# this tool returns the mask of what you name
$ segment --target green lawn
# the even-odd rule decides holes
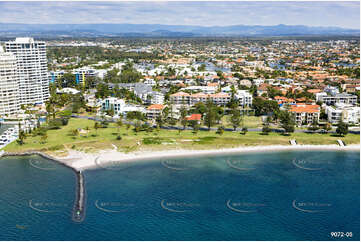
[[[262,120],[260,116],[245,116],[247,115],[243,116],[243,123],[245,127],[250,128],[262,128]],[[226,115],[222,117],[222,123],[225,128],[233,128],[232,125],[229,120],[230,119],[230,115]],[[240,126],[242,126],[242,121],[241,124]]]
[[[222,135],[215,134],[215,131],[199,131],[196,135],[189,130],[180,132],[171,130],[156,130],[148,133],[143,131],[136,134],[131,127],[128,131],[125,126],[121,127],[119,132],[122,139],[116,140],[118,132],[115,124],[109,124],[108,128],[97,129],[97,136],[94,127],[94,121],[82,119],[69,119],[69,124],[58,130],[50,130],[47,132],[48,138],[46,144],[41,144],[39,135],[36,137],[28,136],[22,146],[14,142],[5,148],[6,151],[12,151],[39,150],[52,154],[60,155],[65,154],[67,149],[74,149],[86,152],[92,152],[103,149],[113,149],[112,144],[116,145],[120,151],[129,152],[138,150],[187,149],[204,149],[229,148],[243,146],[270,145],[289,145],[289,139],[296,139],[299,144],[336,144],[336,140],[341,138],[332,135],[328,134],[316,134],[294,133],[289,136],[285,136],[275,133],[271,133],[268,135],[263,135],[258,132],[248,132],[245,136],[237,132],[226,132]],[[360,144],[360,135],[349,134],[341,139],[348,144]],[[88,135],[71,136],[69,132],[74,129],[79,128],[85,129],[88,125],[90,129]]]

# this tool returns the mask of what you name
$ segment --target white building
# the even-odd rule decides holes
[[[164,94],[160,92],[152,91],[152,92],[148,94],[148,99],[150,99],[149,102],[151,104],[164,104],[165,95]]]
[[[126,115],[128,112],[137,111],[144,113],[145,113],[145,109],[143,107],[134,105],[126,104],[124,100],[122,99],[117,98],[113,97],[109,97],[101,101],[101,107],[102,111],[104,111],[114,109],[114,114],[117,115],[122,114],[120,115],[126,116]]]
[[[326,113],[328,117],[328,121],[333,124],[337,124],[341,121],[350,124],[358,124],[360,121],[360,107],[357,107],[350,105],[339,103],[335,103],[335,107],[331,106],[327,106],[325,110],[325,114]]]
[[[19,86],[17,73],[16,68],[16,57],[11,53],[5,53],[0,45],[0,117],[8,115],[13,115],[18,113],[20,108],[19,101]]]
[[[251,106],[252,104],[253,98],[251,94],[246,90],[237,90],[237,94],[236,92],[235,97],[239,102],[239,105],[242,106]]]
[[[202,92],[206,94],[212,94],[216,93],[218,87],[216,86],[188,86],[190,87],[182,88],[181,91],[182,91],[186,90],[194,92]]]
[[[258,86],[264,83],[265,80],[261,79],[254,79],[253,82],[254,85]]]
[[[156,85],[156,81],[154,79],[146,78],[143,83],[151,86],[155,86]]]
[[[170,102],[175,105],[188,105],[192,106],[200,102],[205,103],[209,100],[213,102],[214,104],[219,105],[226,105],[231,99],[231,95],[227,93],[222,93],[224,92],[213,94],[208,94],[202,93],[190,94],[183,92],[179,92],[174,94],[170,95]]]
[[[49,99],[49,80],[47,64],[46,49],[46,44],[42,41],[36,41],[32,38],[16,38],[16,41],[10,41],[5,43],[6,51],[15,54],[17,61],[17,72],[19,80],[19,86],[20,104],[39,104],[43,103]]]
[[[330,86],[328,86],[324,88],[324,92],[328,93],[333,96],[334,96],[339,93],[339,91],[338,87]]]
[[[239,103],[239,105],[244,107],[247,106],[251,106],[252,104],[253,98],[251,94],[246,90],[236,90],[234,97]],[[223,88],[222,87],[222,92],[227,93],[232,93],[232,88],[231,86],[227,86]]]
[[[333,105],[337,103],[351,104],[353,105],[357,103],[357,97],[358,96],[345,93],[338,93],[334,95],[328,95],[327,93],[323,92],[319,93],[316,93],[316,101],[320,101],[328,105]]]
[[[55,91],[59,94],[71,94],[75,95],[81,92],[76,89],[72,88],[64,88],[62,89],[58,89]]]

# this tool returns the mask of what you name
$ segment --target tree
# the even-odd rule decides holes
[[[345,122],[340,121],[337,127],[336,132],[339,136],[342,136],[347,135],[348,131],[348,124],[344,123]]]
[[[155,120],[157,124],[157,126],[162,127],[164,122],[163,123],[163,119],[162,114],[159,114],[156,118],[156,120]]]
[[[70,131],[72,136],[78,136],[79,134],[79,130],[78,129],[74,129]]]
[[[258,116],[263,115],[274,112],[278,112],[279,108],[277,101],[269,100],[263,100],[262,98],[256,97],[258,98],[254,98],[253,103],[253,107],[255,110],[255,115]]]
[[[283,128],[285,132],[286,133],[290,133],[294,132],[295,128],[295,124],[293,115],[289,112],[285,110],[286,111],[280,111],[279,116],[280,121],[282,129]]]
[[[184,130],[186,126],[188,121],[187,120],[186,115],[187,117],[187,111],[185,107],[183,105],[180,109],[180,119],[182,120],[180,120],[183,127],[183,131]]]
[[[142,125],[140,120],[137,120],[134,125],[134,130],[136,133],[140,131],[141,129],[141,127]]]
[[[202,115],[203,117],[204,113],[208,110],[207,109],[206,105],[202,102],[199,102],[195,104],[194,107],[194,112]]]
[[[49,102],[47,102],[46,105],[46,110],[49,116],[52,116],[52,119],[55,119],[55,111],[54,104]]]
[[[206,70],[206,65],[204,64],[200,64],[202,65],[198,67],[198,71],[201,72],[207,71]]]
[[[96,137],[97,135],[97,131],[100,127],[100,124],[97,122],[94,123],[94,128],[96,131]]]
[[[119,130],[120,128],[123,124],[122,120],[120,118],[116,123],[117,127],[117,131],[119,134]]]
[[[43,144],[47,142],[48,137],[46,133],[44,133],[41,137],[41,143],[43,143]]]
[[[247,131],[248,133],[248,128],[247,127],[243,127],[242,130],[243,135],[246,135]]]
[[[214,105],[212,101],[208,100],[206,105],[207,109],[205,115],[204,122],[205,124],[208,128],[209,131],[212,125],[213,126],[215,124],[216,118],[216,111],[214,107]]]
[[[311,126],[308,127],[308,130],[311,131],[317,131],[319,128],[319,126],[316,118],[315,118],[312,123]]]
[[[218,127],[218,128],[216,132],[217,134],[222,135],[223,135],[224,131],[224,127],[222,126]]]
[[[268,135],[269,133],[270,131],[271,133],[271,130],[269,126],[269,124],[264,124],[262,129],[262,133]]]
[[[128,122],[126,125],[127,132],[128,134],[128,130],[129,130],[131,126]]]
[[[332,124],[328,122],[325,124],[325,130],[328,131],[332,130]]]
[[[17,141],[19,145],[23,145],[24,143],[24,141],[26,137],[26,135],[24,131],[20,129],[19,134],[18,140]]]
[[[189,121],[189,122],[193,129],[193,133],[196,133],[194,134],[198,133],[200,126],[198,121],[196,120],[193,120]]]
[[[111,116],[112,117],[113,117],[115,113],[114,106],[112,105],[111,109],[107,110],[106,111],[107,115]]]
[[[240,111],[237,109],[233,109],[231,113],[230,120],[230,121],[232,124],[234,131],[235,131],[240,124],[242,120],[242,116],[240,115]]]

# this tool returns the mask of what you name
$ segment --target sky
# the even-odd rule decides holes
[[[280,24],[318,26],[331,26],[360,29],[360,1],[347,2],[343,1],[321,2],[273,2],[252,2],[248,1],[240,2],[177,2],[153,1],[139,2],[135,1],[129,2],[82,2],[28,2],[6,2],[0,2],[0,23],[62,24],[107,23],[155,24],[181,25],[219,26],[236,25],[276,25]]]

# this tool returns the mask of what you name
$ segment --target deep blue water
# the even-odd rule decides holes
[[[86,219],[79,224],[72,221],[71,216],[75,193],[75,175],[71,170],[60,165],[36,156],[26,157],[6,157],[0,159],[0,240],[333,240],[359,240],[360,221],[359,152],[301,151],[282,152],[167,159],[127,163],[85,172],[87,199]],[[334,238],[330,237],[331,232],[352,232],[352,237]]]

